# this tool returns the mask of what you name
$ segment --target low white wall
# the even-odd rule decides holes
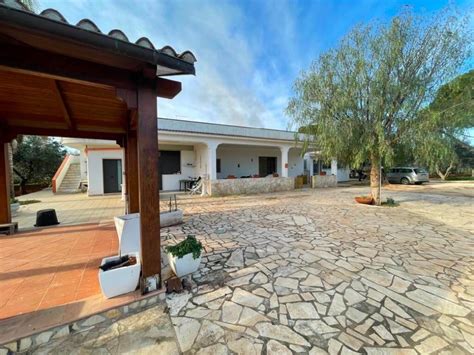
[[[254,194],[295,190],[295,177],[266,177],[264,178],[254,178],[232,179],[219,179],[210,181],[210,196],[216,196],[237,195],[244,194]]]
[[[87,161],[88,181],[88,195],[104,195],[103,174],[103,159],[122,159],[122,182],[124,182],[123,176],[124,172],[123,155],[123,149],[118,149],[116,150],[94,150],[88,151]]]

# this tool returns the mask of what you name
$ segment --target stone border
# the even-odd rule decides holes
[[[166,295],[163,289],[154,294],[139,300],[98,313],[58,326],[33,334],[29,336],[12,341],[12,342],[0,345],[0,355],[9,355],[19,353],[24,353],[28,351],[33,351],[35,348],[48,342],[66,336],[70,336],[88,330],[94,329],[99,324],[103,325],[104,321],[110,324],[118,320],[140,312],[157,304],[165,299]]]
[[[263,177],[261,178],[249,178],[225,179],[211,180],[208,187],[210,195],[214,197],[218,196],[241,195],[277,192],[290,191],[295,189],[295,177]]]

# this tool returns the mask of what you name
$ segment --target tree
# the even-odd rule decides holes
[[[15,197],[14,184],[13,156],[16,150],[17,142],[22,140],[21,136],[19,136],[15,139],[10,143],[9,143],[7,148],[8,150],[9,165],[10,169],[9,171],[10,183],[10,198],[12,199]],[[36,0],[20,0],[19,2],[29,10],[33,12],[35,12],[36,8],[37,8],[37,4]]]
[[[456,71],[469,55],[472,35],[468,25],[468,19],[454,16],[453,10],[446,10],[431,18],[416,16],[407,8],[388,23],[373,23],[356,27],[340,41],[337,47],[329,50],[312,63],[309,69],[301,74],[294,84],[295,95],[289,102],[287,112],[298,126],[306,126],[307,140],[316,142],[325,160],[334,157],[358,166],[367,160],[371,163],[370,183],[372,195],[377,204],[381,203],[379,190],[380,168],[382,164],[390,164],[393,160],[396,148],[405,135],[413,135],[412,131],[418,131],[421,127],[415,123],[418,112],[431,98],[439,86]]]
[[[414,159],[436,173],[444,180],[456,166],[464,161],[472,150],[471,144],[465,139],[468,135],[468,130],[474,127],[474,69],[457,77],[453,80],[439,88],[433,101],[428,107],[420,111],[417,124],[422,128],[419,133],[405,139],[401,144],[406,145],[412,144],[414,153]]]
[[[25,186],[28,182],[33,183],[49,183],[60,165],[66,153],[62,145],[57,141],[51,138],[44,138],[36,136],[24,136],[22,140],[18,144],[15,152],[13,155],[13,170],[20,180],[20,185],[21,193],[25,192]]]

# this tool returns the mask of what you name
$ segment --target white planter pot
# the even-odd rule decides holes
[[[181,224],[183,221],[183,211],[179,209],[178,210],[169,212],[164,212],[160,213],[160,227],[162,228],[175,225]]]
[[[119,242],[119,249],[118,254],[123,255],[136,252],[140,254],[140,217],[139,213],[135,213],[116,217],[114,217],[114,220]]]
[[[10,203],[10,207],[11,215],[13,216],[17,216],[19,208],[20,208],[20,203],[12,203],[11,205]]]
[[[127,254],[136,256],[137,260],[135,265],[128,266],[106,271],[99,270],[99,281],[102,292],[106,298],[111,298],[120,295],[132,292],[137,288],[139,281],[141,266],[139,254],[137,252],[133,253],[129,253]],[[120,256],[112,256],[114,257],[103,258],[101,265],[102,265],[109,261],[118,260]]]
[[[169,253],[167,253],[168,258],[170,266],[173,271],[177,277],[181,277],[192,273],[198,270],[201,260],[201,255],[196,259],[194,259],[192,253],[187,254],[180,258],[174,256]]]

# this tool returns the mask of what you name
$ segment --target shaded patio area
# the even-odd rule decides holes
[[[73,302],[101,294],[97,274],[97,270],[102,258],[116,254],[118,246],[117,236],[113,224],[101,226],[96,224],[87,224],[82,226],[58,227],[45,229],[8,236],[0,238],[0,287],[3,291],[0,296],[0,319],[6,318]]]
[[[118,246],[117,236],[112,222],[105,224],[88,224],[77,226],[55,227],[8,236],[0,238],[0,320],[0,344],[56,326],[70,322],[114,307],[132,302],[142,297],[139,291],[111,299],[105,299],[101,293],[97,273],[102,258],[116,254]]]

